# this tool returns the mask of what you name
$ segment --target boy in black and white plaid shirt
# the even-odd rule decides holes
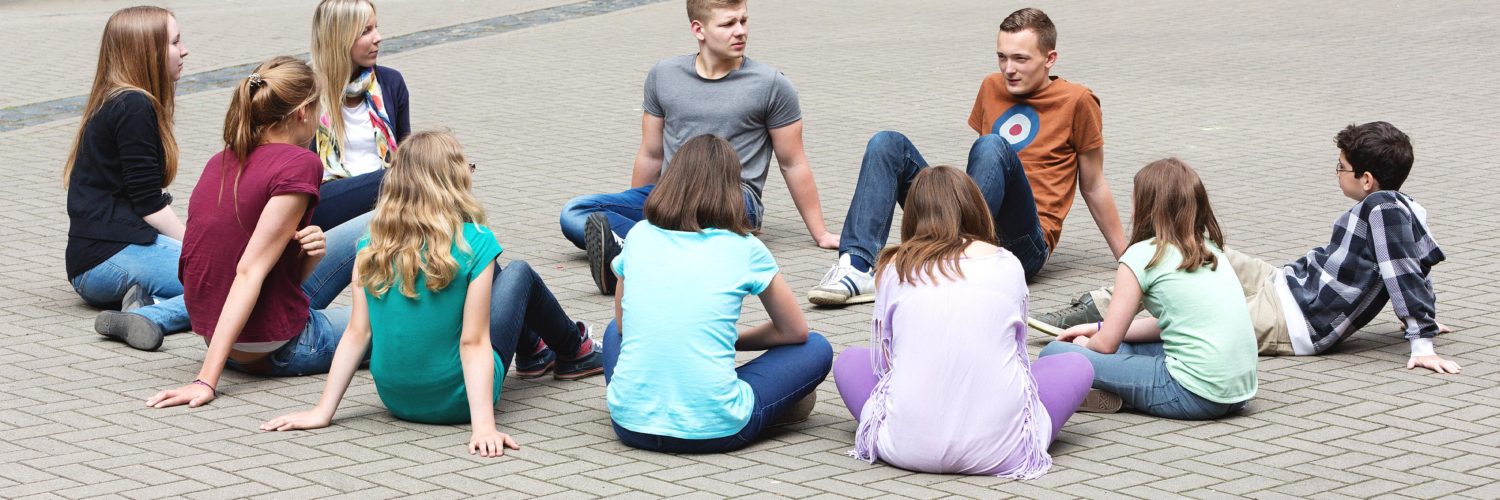
[[[1229,249],[1225,252],[1242,284],[1262,355],[1311,355],[1324,353],[1370,322],[1389,300],[1412,350],[1407,368],[1424,367],[1439,373],[1459,373],[1462,367],[1435,354],[1432,339],[1446,328],[1437,322],[1430,269],[1446,258],[1428,231],[1425,209],[1399,190],[1413,166],[1413,152],[1408,136],[1387,122],[1374,122],[1346,127],[1334,139],[1340,152],[1336,174],[1342,192],[1357,203],[1335,221],[1331,242],[1279,268]],[[1110,299],[1107,289],[1086,293],[1070,308],[1028,318],[1035,329],[1054,334],[1073,325],[1099,321]]]

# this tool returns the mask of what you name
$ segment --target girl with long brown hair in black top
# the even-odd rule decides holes
[[[67,207],[70,222],[65,259],[68,279],[84,302],[96,307],[122,309],[100,313],[94,328],[107,337],[120,339],[136,349],[155,350],[161,345],[163,334],[187,330],[189,321],[176,271],[185,225],[171,207],[172,196],[165,191],[177,173],[178,150],[173,134],[174,88],[188,53],[172,13],[159,7],[141,6],[119,10],[109,18],[102,38],[96,74],[83,114],[83,120],[62,176],[68,192]]]

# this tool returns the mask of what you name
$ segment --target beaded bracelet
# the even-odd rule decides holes
[[[190,384],[195,384],[204,386],[210,388],[214,396],[217,396],[216,388],[212,385],[200,379],[196,379]]]

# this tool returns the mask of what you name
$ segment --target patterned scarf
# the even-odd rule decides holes
[[[373,68],[366,68],[344,88],[344,98],[363,98],[369,109],[370,121],[374,130],[377,153],[382,159],[382,168],[389,168],[393,153],[396,148],[396,140],[390,129],[390,121],[387,115],[381,88],[377,81]],[[322,111],[315,140],[316,151],[324,163],[324,180],[345,178],[353,175],[342,165],[339,142],[332,132],[329,106]],[[342,106],[343,103],[336,103],[332,106]]]

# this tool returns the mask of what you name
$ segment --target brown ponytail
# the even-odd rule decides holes
[[[259,145],[266,130],[282,123],[299,108],[316,100],[320,83],[306,62],[287,56],[278,56],[259,65],[254,72],[236,85],[224,122],[223,135],[225,150],[237,160],[238,168],[234,173],[234,192],[237,198],[239,179],[247,159],[255,147]],[[221,157],[221,168],[227,169],[227,155]],[[227,170],[223,178],[229,177]]]
[[[224,139],[226,150],[232,153],[237,160],[243,162],[260,142],[264,131],[269,127],[279,124],[299,108],[316,99],[319,87],[316,77],[306,63],[288,56],[279,56],[261,64],[250,76],[239,82],[235,89],[224,123]]]

